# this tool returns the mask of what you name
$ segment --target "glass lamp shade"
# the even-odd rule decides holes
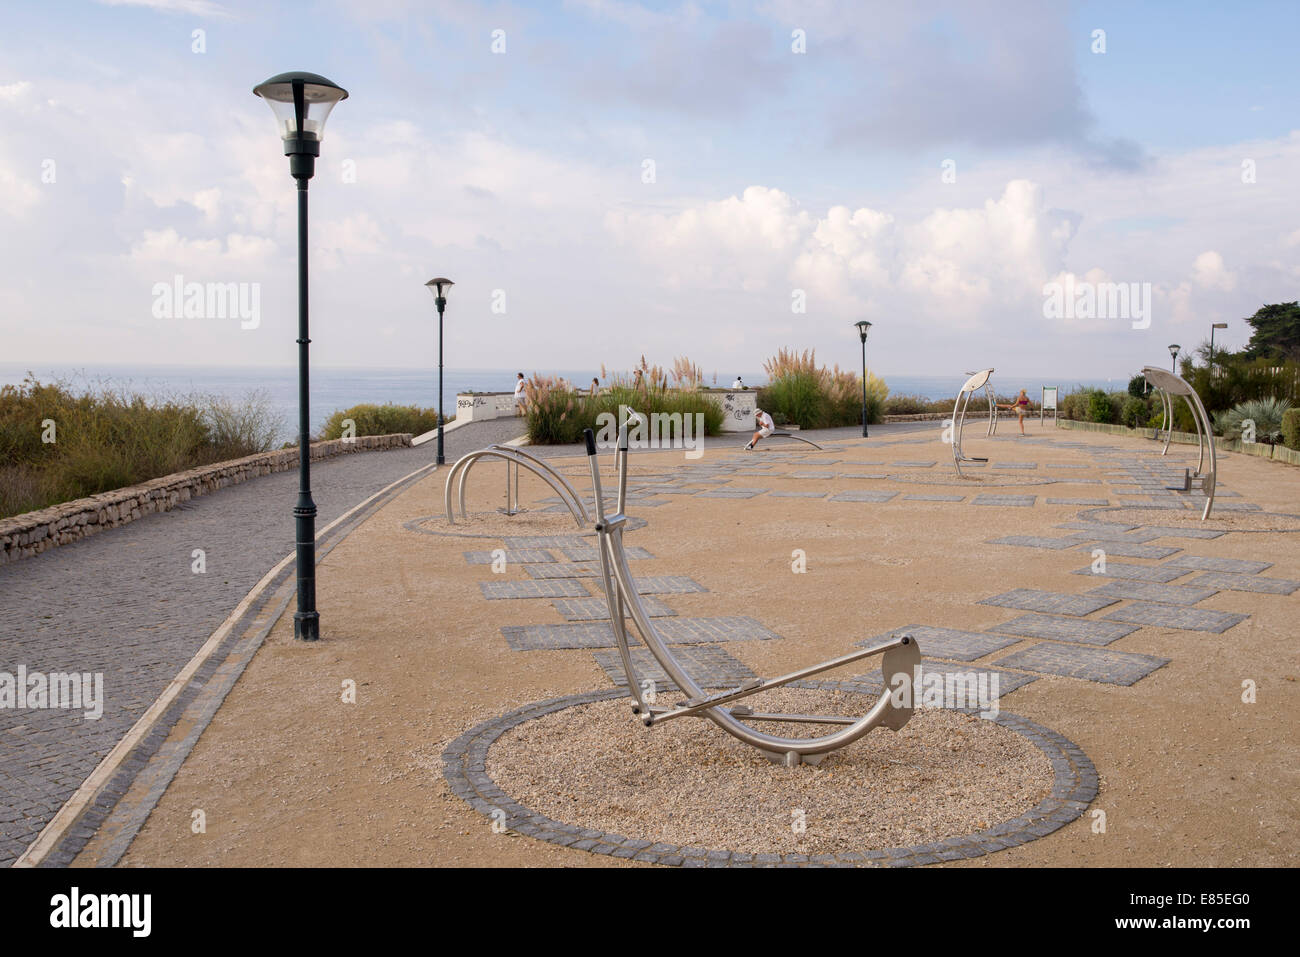
[[[1176,356],[1180,352],[1181,348],[1180,344],[1171,344],[1168,348],[1171,356]]]
[[[306,139],[320,141],[327,118],[336,103],[348,96],[348,92],[322,76],[304,72],[278,74],[254,88],[253,92],[264,99],[274,112],[283,140]],[[295,94],[295,89],[301,89],[301,101]]]
[[[455,284],[449,279],[440,277],[428,281],[425,285],[436,298],[445,298],[446,290]]]
[[[872,324],[868,321],[863,320],[856,323],[855,324],[862,340],[866,340],[868,331]]]

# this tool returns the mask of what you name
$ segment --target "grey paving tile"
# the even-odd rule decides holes
[[[1072,645],[1044,642],[1009,654],[996,663],[1004,667],[1125,686],[1132,685],[1169,662],[1167,658]]]
[[[1116,603],[1119,599],[1092,595],[1067,594],[1031,589],[1017,589],[979,601],[983,604],[1013,608],[1026,611],[1047,612],[1065,615],[1084,616]]]
[[[824,491],[796,490],[777,490],[769,493],[769,497],[809,498],[825,498],[828,493]]]
[[[1189,586],[1205,588],[1213,588],[1265,594],[1290,595],[1300,589],[1300,582],[1289,580],[1263,577],[1256,574],[1236,574],[1225,572],[1207,572],[1188,581]]]
[[[985,544],[1007,545],[1055,550],[1061,550],[1077,546],[1077,540],[1066,538],[1055,538],[1042,536],[1022,535],[1011,535],[989,541]]]
[[[568,562],[599,562],[599,554],[595,544],[590,545],[562,547],[557,549]],[[624,550],[627,558],[638,560],[650,559],[654,557],[648,550],[640,546],[625,546]]]
[[[925,468],[930,468],[937,464],[935,460],[925,461],[905,460],[889,463],[894,467]]]
[[[899,493],[895,491],[859,490],[841,491],[830,497],[829,501],[840,502],[851,502],[880,503],[887,502],[896,497]]]
[[[835,477],[835,473],[822,472],[796,471],[788,474],[787,478],[803,480],[830,480]]]
[[[972,661],[1013,644],[1020,640],[982,632],[974,632],[915,624],[911,624],[854,643],[858,646],[865,647],[880,644],[899,634],[909,634],[917,641],[923,655],[965,661]]]
[[[1226,533],[1222,531],[1205,529],[1158,526],[1144,526],[1149,530],[1158,533],[1159,537],[1178,537],[1209,540],[1221,537]]]
[[[522,599],[532,598],[590,596],[580,581],[573,579],[537,580],[480,582],[479,586],[485,598],[489,600]]]
[[[1221,633],[1247,619],[1249,615],[1183,606],[1144,602],[1135,602],[1110,612],[1105,616],[1106,620],[1134,623],[1142,625]]]
[[[1038,468],[1037,464],[1032,462],[1011,462],[1007,461],[1001,462],[995,461],[990,464],[990,468],[994,470],[1033,470]]]
[[[1271,562],[1189,555],[1184,555],[1165,563],[1165,565],[1180,568],[1241,574],[1254,574],[1266,570],[1272,566]]]
[[[985,506],[1023,507],[1031,507],[1034,503],[1037,496],[1029,495],[993,494],[979,494],[973,499],[970,504]]]
[[[1123,541],[1110,541],[1100,540],[1078,546],[1081,550],[1088,551],[1100,548],[1110,556],[1156,559],[1166,558],[1181,551],[1179,547],[1159,546]]]
[[[1062,617],[1042,614],[1022,616],[1011,621],[988,627],[989,632],[1095,645],[1106,645],[1137,630],[1137,627],[1120,623]]]
[[[606,620],[609,614],[606,601],[603,597],[597,598],[559,598],[551,603],[567,621],[583,621]],[[650,617],[676,616],[677,612],[660,599],[651,595],[643,596],[642,603]]]
[[[666,617],[655,620],[655,630],[666,643],[673,645],[714,645],[721,642],[774,640],[781,637],[752,618],[744,616],[723,616],[711,618]],[[501,630],[510,647],[515,651],[616,648],[612,630],[608,620],[520,626],[504,626]],[[629,629],[633,642],[637,643],[633,632]],[[647,656],[649,650],[641,649]]]
[[[525,571],[531,578],[538,579],[588,578],[597,576],[601,574],[601,568],[598,560],[589,562],[557,562],[549,564],[532,564],[523,566]]]
[[[1104,533],[1117,534],[1130,531],[1138,527],[1137,525],[1083,521],[1072,521],[1059,524],[1055,527],[1063,529],[1083,530],[1092,533],[1100,534]]]
[[[554,562],[555,558],[549,551],[542,549],[501,549],[502,557],[507,564],[519,563]],[[474,565],[491,564],[496,560],[495,551],[467,551],[463,553],[468,564]]]
[[[577,535],[556,535],[554,536],[506,536],[502,539],[508,548],[537,548],[566,547],[589,545],[593,539]]]
[[[767,489],[747,488],[727,488],[725,489],[716,489],[700,493],[699,497],[710,498],[724,498],[747,499],[755,497],[768,491]]]
[[[1091,566],[1075,570],[1071,574],[1165,583],[1190,573],[1190,568],[1171,567],[1168,563],[1158,566],[1143,566],[1111,561],[1106,561],[1105,570],[1094,572]]]
[[[755,676],[754,672],[737,659],[715,645],[674,648],[674,656],[692,679],[703,688],[727,688],[735,686]],[[679,690],[647,648],[630,648],[633,667],[639,682],[652,681],[656,692]],[[606,672],[616,686],[627,686],[627,681],[618,651],[610,649],[593,653],[598,665]]]
[[[642,595],[653,594],[680,594],[708,592],[707,588],[687,576],[637,576],[635,580],[638,593]],[[597,588],[603,592],[604,588],[603,578],[596,578],[593,583]]]
[[[1218,593],[1218,589],[1206,587],[1180,586],[1135,581],[1113,580],[1087,593],[1101,595],[1122,599],[1132,599],[1178,605],[1193,605]]]
[[[904,494],[902,500],[921,501],[946,502],[962,502],[966,496],[960,495],[931,494]]]
[[[1066,498],[1048,497],[1045,504],[1052,505],[1083,506],[1106,506],[1110,504],[1109,499],[1087,498]]]

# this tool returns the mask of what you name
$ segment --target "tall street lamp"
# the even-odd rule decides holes
[[[863,320],[854,324],[859,333],[862,345],[862,434],[864,438],[868,437],[867,392],[867,377],[865,357],[865,347],[869,329],[873,323]]]
[[[1177,375],[1177,357],[1180,351],[1181,347],[1179,344],[1170,344],[1168,347],[1172,360],[1172,371]]]
[[[252,90],[267,102],[276,117],[297,189],[298,223],[298,259],[299,457],[300,488],[295,508],[297,589],[298,609],[294,616],[294,637],[312,642],[319,638],[319,616],[315,606],[315,518],[317,511],[310,491],[309,403],[308,350],[309,342],[307,212],[308,184],[313,175],[325,121],[335,104],[349,95],[346,91],[321,75],[303,72],[290,72],[271,77]]]
[[[1211,328],[1210,351],[1210,369],[1212,377],[1214,372],[1214,346],[1215,330],[1228,328],[1227,322],[1220,322],[1218,323],[1212,323]]]
[[[439,346],[438,427],[436,464],[440,465],[445,464],[444,449],[443,424],[443,319],[446,302],[444,291],[455,284],[450,280],[442,277],[431,280],[425,284],[435,296],[435,304],[439,319]]]

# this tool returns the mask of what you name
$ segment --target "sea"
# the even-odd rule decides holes
[[[75,392],[100,391],[107,388],[160,399],[213,395],[238,401],[253,392],[262,392],[280,420],[281,442],[296,438],[297,406],[297,370],[295,366],[257,367],[110,365],[79,366],[11,362],[0,364],[0,385],[19,385],[29,372],[43,383],[60,382]],[[362,403],[415,405],[425,408],[437,406],[437,370],[360,368],[312,366],[310,377],[310,417],[314,434],[333,412]],[[444,405],[452,410],[457,392],[512,391],[516,370],[444,369]],[[931,400],[955,396],[966,376],[883,375],[891,395],[917,395]],[[1024,387],[1035,400],[1040,385],[1060,385],[1063,395],[1079,387],[1124,388],[1128,379],[1078,379],[1067,376],[1033,382],[1016,380],[999,383],[995,375],[994,384],[1000,394],[1010,394]],[[599,370],[528,370],[521,371],[564,377],[581,388],[599,376]],[[742,374],[743,382],[752,389],[766,384],[766,378],[762,373]],[[720,378],[716,385],[727,389],[733,381]]]

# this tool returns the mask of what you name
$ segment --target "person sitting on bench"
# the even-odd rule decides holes
[[[760,439],[770,436],[775,428],[774,422],[769,414],[760,409],[756,409],[755,420],[757,428],[750,442],[745,446],[745,450],[752,450]]]

